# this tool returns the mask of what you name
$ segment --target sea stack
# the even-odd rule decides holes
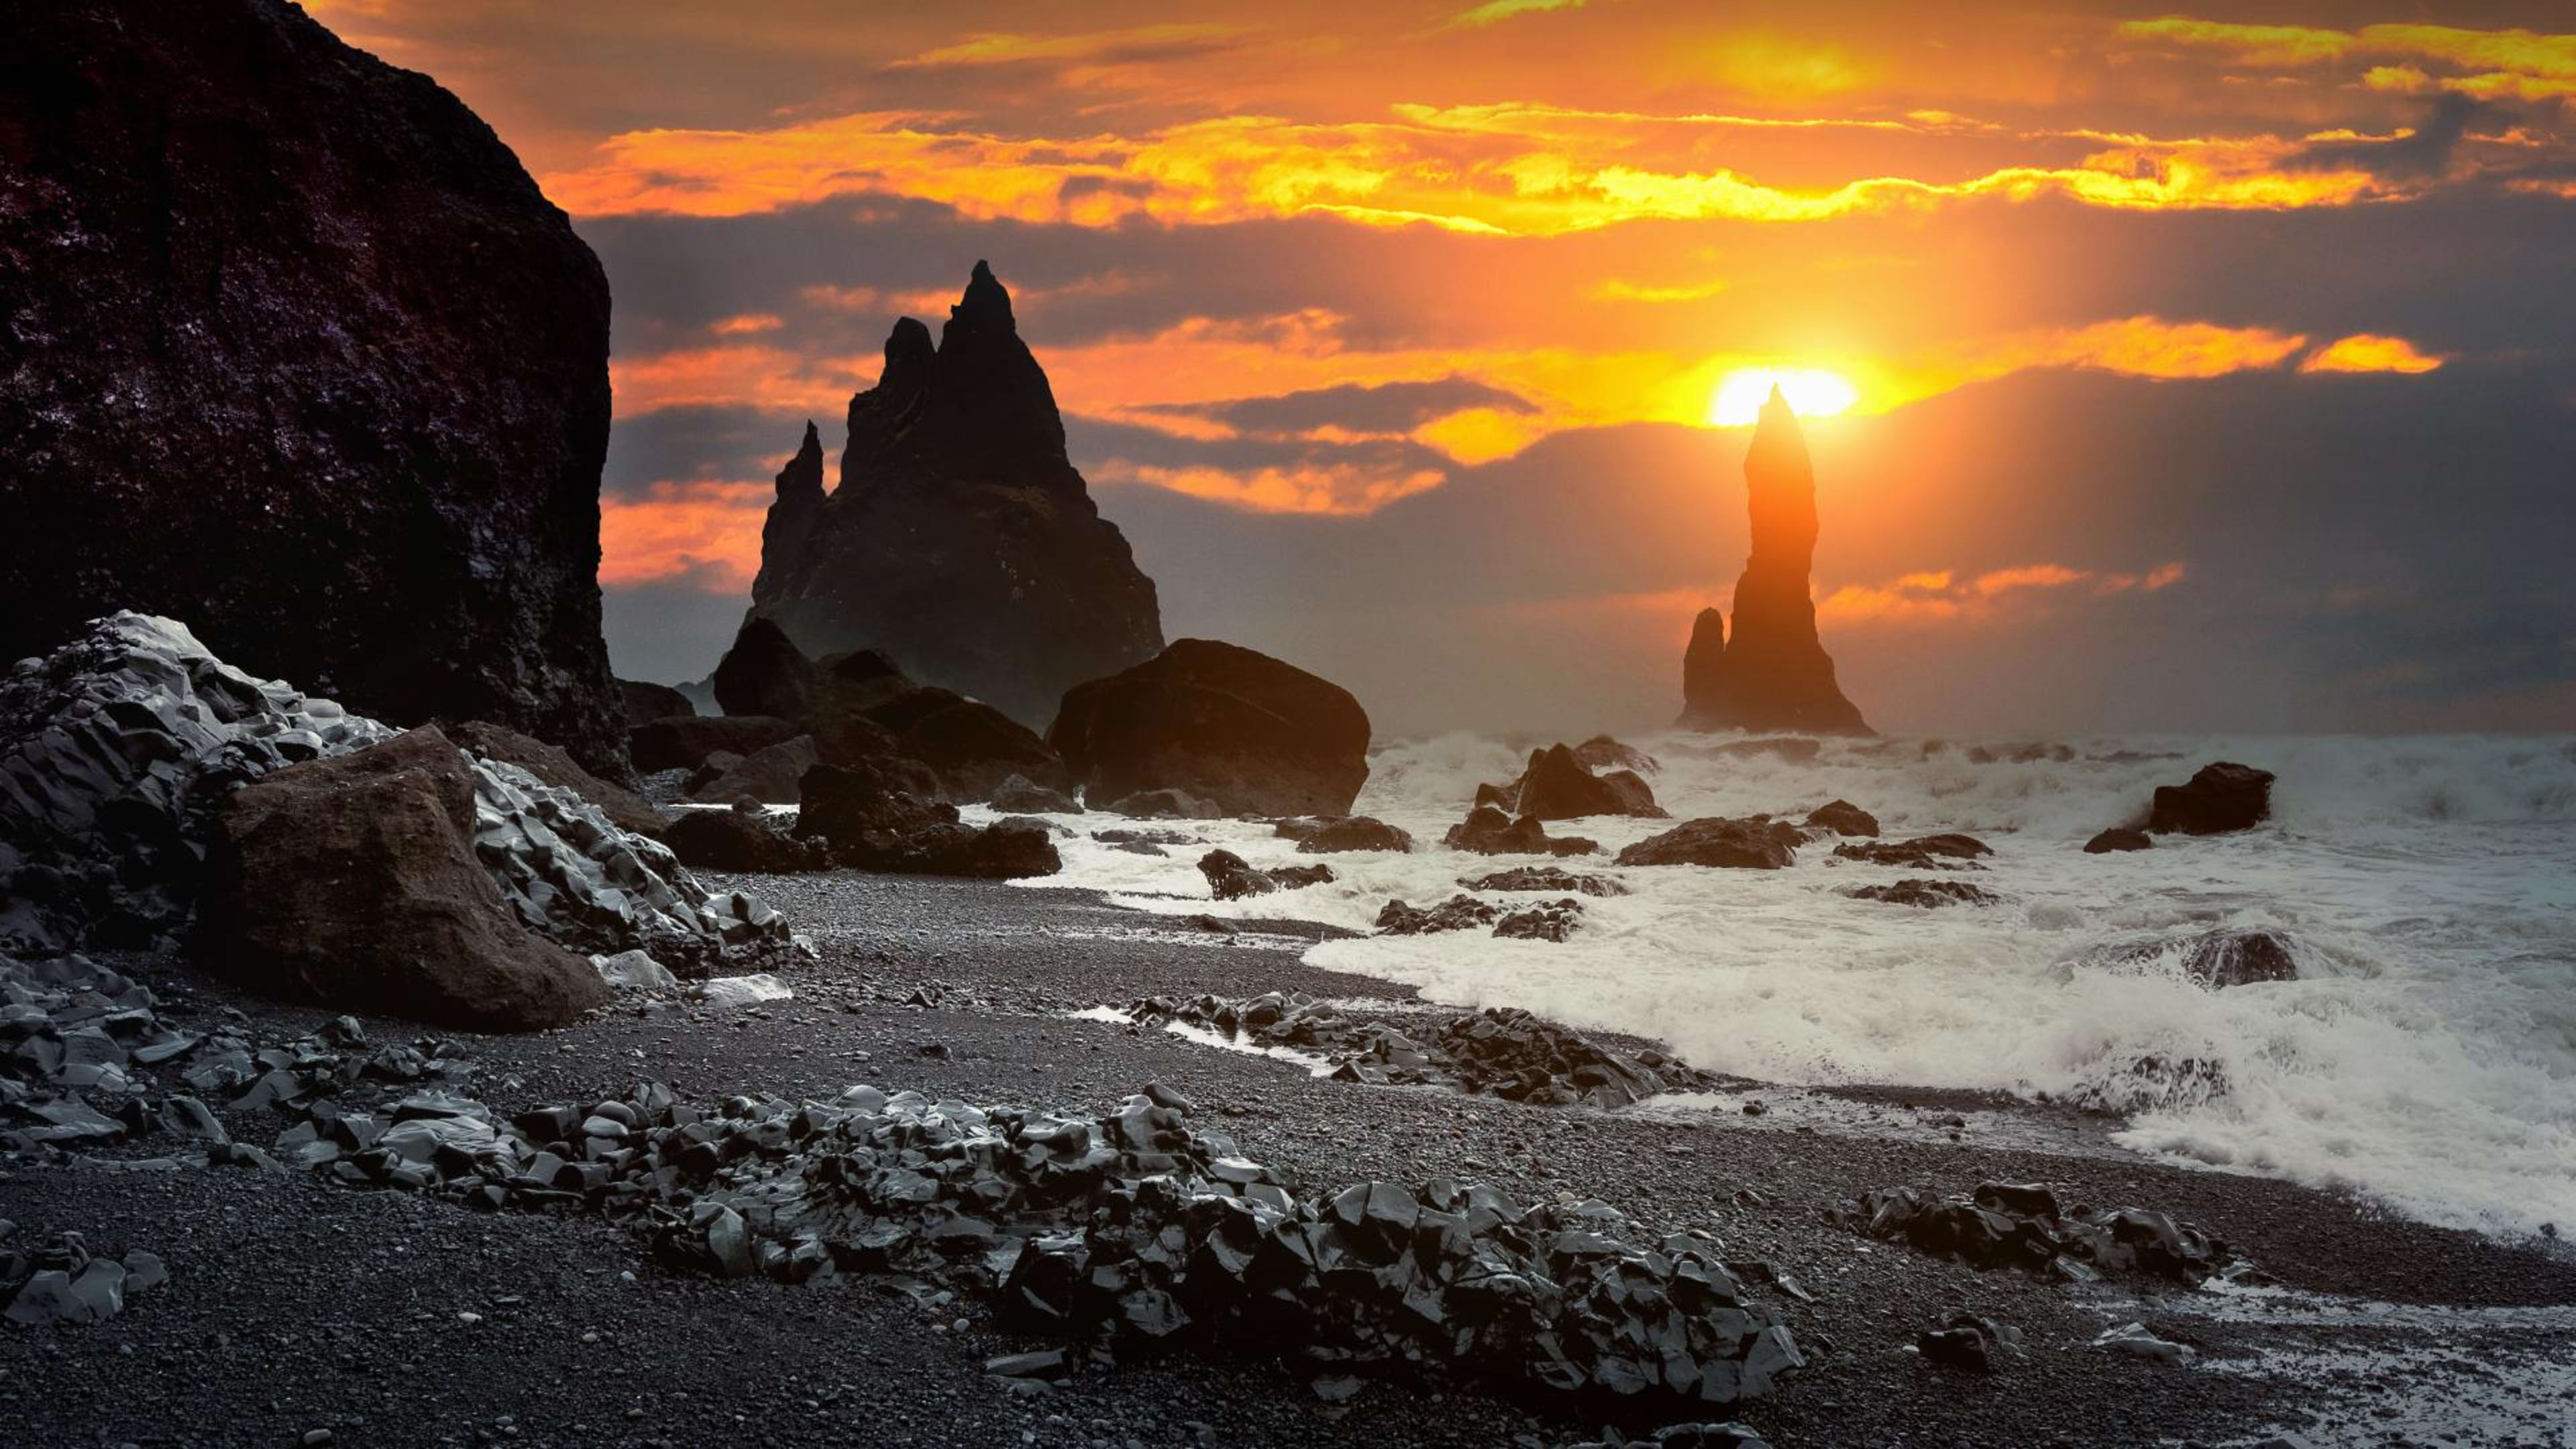
[[[1776,386],[1762,408],[1745,461],[1751,528],[1751,555],[1735,590],[1732,638],[1718,608],[1706,608],[1698,616],[1684,661],[1685,708],[1676,724],[1684,728],[1860,734],[1871,733],[1858,710],[1838,689],[1833,662],[1819,642],[1808,581],[1819,530],[1812,465],[1797,418]]]
[[[490,128],[436,82],[353,49],[282,0],[0,5],[0,463],[0,661],[53,650],[91,619],[127,608],[180,619],[220,656],[397,724],[481,718],[563,747],[592,771],[625,771],[621,702],[602,642],[598,494],[610,422],[609,289],[597,258]]]
[[[936,344],[922,322],[904,317],[892,328],[878,384],[852,398],[838,485],[823,492],[821,445],[810,424],[801,449],[782,474],[767,522],[751,614],[774,621],[811,658],[867,648],[882,651],[909,677],[980,699],[1036,729],[1048,726],[1067,688],[1154,658],[1164,647],[1156,593],[1117,526],[1101,518],[1067,452],[1063,425],[1046,375],[1016,330],[1009,294],[980,260]]]

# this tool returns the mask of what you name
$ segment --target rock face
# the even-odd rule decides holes
[[[882,650],[915,679],[981,699],[1032,728],[1045,726],[1068,688],[1150,658],[1163,646],[1156,592],[1117,527],[1102,518],[1067,455],[1063,427],[1046,376],[1017,333],[1008,293],[981,261],[935,348],[924,324],[906,317],[892,329],[878,385],[852,398],[838,486],[824,493],[820,442],[810,424],[799,454],[779,476],[753,595],[752,615],[774,620],[811,656],[862,648]]]
[[[1797,419],[1776,388],[1762,409],[1745,462],[1751,525],[1751,555],[1735,589],[1732,639],[1718,610],[1705,608],[1696,621],[1684,662],[1684,708],[1677,724],[1686,728],[1869,734],[1860,712],[1840,693],[1832,661],[1819,642],[1809,582],[1818,528],[1812,467]]]
[[[232,794],[218,817],[196,939],[199,955],[218,971],[264,993],[472,1030],[527,1030],[559,1025],[608,999],[608,988],[586,961],[528,929],[507,909],[493,878],[474,858],[475,786],[466,758],[436,728],[423,728],[355,753],[288,766]]]
[[[489,128],[429,78],[380,63],[277,0],[156,0],[139,6],[80,0],[0,9],[0,137],[0,509],[18,538],[44,541],[0,554],[0,661],[51,649],[88,619],[124,608],[184,618],[221,654],[394,722],[491,719],[565,747],[589,769],[622,774],[621,708],[601,637],[598,492],[610,415],[607,284],[596,258]]]
[[[2161,786],[2154,791],[2149,831],[2204,835],[2248,829],[2269,818],[2270,791],[2276,777],[2270,772],[2231,762],[2218,762],[2203,767],[2183,786]]]
[[[1115,801],[1142,790],[1172,789],[1207,799],[1229,814],[1345,816],[1368,774],[1369,718],[1351,694],[1326,680],[1256,651],[1217,641],[1182,639],[1151,660],[1107,678],[1091,680],[1068,691],[1047,739],[1079,780],[1089,801]]]
[[[773,621],[756,617],[746,621],[712,675],[717,700],[727,716],[769,716],[795,719],[803,714],[817,681],[814,665]]]
[[[675,716],[692,716],[699,711],[686,693],[669,685],[620,679],[615,681],[623,705],[625,717],[630,727],[654,720]]]

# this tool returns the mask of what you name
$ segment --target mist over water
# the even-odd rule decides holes
[[[1963,742],[1927,753],[1918,741],[1829,741],[1814,760],[1725,755],[1705,736],[1632,739],[1662,762],[1651,783],[1674,817],[1804,811],[1839,796],[1877,814],[1888,837],[1966,830],[1995,847],[1986,871],[1963,876],[2005,897],[2004,905],[1927,911],[1848,898],[1842,891],[1907,872],[1830,859],[1828,844],[1811,845],[1783,872],[1562,865],[1617,875],[1634,894],[1586,901],[1586,924],[1565,944],[1496,940],[1480,933],[1332,940],[1309,951],[1311,964],[1404,981],[1447,1003],[1524,1006],[1571,1024],[1662,1038],[1699,1066],[1787,1083],[1982,1087],[2097,1103],[2125,1115],[2121,1144],[2163,1158],[2350,1189],[2410,1218],[2507,1234],[2576,1223],[2576,738],[2126,737],[2067,740],[2076,758],[1972,762]],[[1249,902],[1210,903],[1191,847],[1157,858],[1116,852],[1083,836],[1066,843],[1067,872],[1047,883],[1098,887],[1149,911],[1304,916],[1365,930],[1390,896],[1426,905],[1454,893],[1459,878],[1517,863],[1439,849],[1479,782],[1515,776],[1522,751],[1456,733],[1382,748],[1357,807],[1412,831],[1417,853],[1333,855],[1337,883]],[[2077,847],[2098,829],[2140,817],[2151,791],[2219,758],[2275,770],[2274,821],[2241,836],[2165,840],[2148,852],[2088,857]],[[2274,927],[2294,939],[2301,979],[2209,991],[2184,979],[2178,951],[2112,960],[2112,948],[2223,926]],[[1262,865],[1302,858],[1259,823],[1217,822],[1199,831]],[[1618,848],[1664,823],[1601,818],[1550,826]]]

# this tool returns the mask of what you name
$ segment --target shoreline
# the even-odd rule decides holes
[[[1296,957],[1333,928],[1278,918],[1229,936],[1109,904],[1099,891],[836,872],[708,879],[755,890],[797,923],[818,954],[780,971],[796,999],[741,1011],[644,1014],[622,1003],[561,1031],[453,1040],[479,1070],[460,1089],[506,1111],[664,1079],[688,1101],[752,1092],[823,1096],[851,1083],[1094,1114],[1153,1080],[1197,1103],[1194,1120],[1310,1186],[1444,1176],[1490,1183],[1519,1200],[1596,1196],[1646,1223],[1699,1228],[1793,1276],[1813,1301],[1780,1305],[1810,1364],[1763,1401],[1620,1420],[1632,1434],[1684,1419],[1741,1418],[1780,1445],[1891,1442],[2343,1441],[2408,1428],[2381,1393],[2315,1363],[2370,1360],[2463,1442],[2523,1443],[2513,1415],[2576,1407],[2548,1370],[2576,1345],[2576,1254],[2374,1216],[2359,1202],[2273,1179],[2160,1164],[2121,1151],[2065,1152],[2007,1129],[2051,1108],[1884,1087],[1822,1093],[1755,1085],[1771,1113],[1533,1107],[1431,1087],[1377,1087],[1320,1079],[1302,1066],[1069,1013],[1155,994],[1248,996],[1275,989],[1396,1004],[1422,1000],[1409,986],[1307,966]],[[754,1430],[768,1442],[1062,1442],[1571,1443],[1599,1437],[1600,1406],[1535,1406],[1441,1383],[1370,1382],[1350,1403],[1324,1403],[1277,1362],[1164,1356],[1023,1397],[985,1378],[985,1356],[1043,1345],[991,1331],[982,1304],[913,1305],[869,1279],[797,1288],[665,1271],[628,1235],[595,1221],[499,1213],[237,1169],[128,1174],[20,1163],[0,1183],[0,1217],[164,1254],[172,1282],[104,1326],[0,1335],[0,1360],[43,1442],[282,1444],[319,1425],[348,1443],[475,1442],[471,1428],[532,1443],[716,1442]],[[2068,1290],[2011,1270],[1983,1272],[1826,1224],[1839,1200],[1902,1184],[1960,1193],[1988,1179],[2051,1182],[2067,1200],[2158,1209],[2217,1232],[2283,1287],[2255,1294]],[[2030,1352],[1990,1377],[1924,1363],[1909,1346],[1958,1310],[2021,1327]],[[209,1012],[232,1006],[279,1032],[309,1030],[329,1014],[242,998],[169,962],[122,961]],[[2092,1338],[2129,1320],[2197,1352],[2179,1367],[2094,1350]],[[860,1344],[871,1368],[828,1401],[813,1385]],[[263,1146],[284,1119],[218,1108],[240,1140]],[[408,1041],[417,1028],[368,1021],[371,1040]],[[2103,1402],[2124,1405],[2117,1439],[2100,1434]],[[189,1372],[135,1376],[136,1356]]]

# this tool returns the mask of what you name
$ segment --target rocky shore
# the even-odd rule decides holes
[[[1819,1093],[1707,1078],[1704,1092],[1618,1108],[1535,1104],[1455,1084],[1377,1085],[1088,1009],[1133,1002],[1296,993],[1431,1042],[1459,1015],[1382,982],[1308,968],[1297,957],[1322,929],[1281,920],[1215,930],[1118,909],[1081,892],[842,872],[707,881],[758,893],[795,921],[816,952],[778,967],[793,998],[735,1008],[650,992],[542,1034],[438,1037],[419,1080],[356,1080],[333,1099],[350,1113],[433,1089],[509,1116],[664,1084],[681,1103],[751,1095],[830,1103],[853,1084],[1072,1118],[1105,1119],[1146,1086],[1300,1192],[1368,1182],[1477,1184],[1516,1204],[1602,1204],[1653,1232],[1701,1232],[1804,1357],[1767,1395],[1696,1412],[1670,1397],[1562,1395],[1429,1366],[1321,1374],[1296,1343],[1230,1341],[1088,1356],[948,1277],[856,1271],[799,1286],[671,1259],[631,1226],[568,1207],[485,1212],[426,1193],[347,1185],[288,1164],[188,1165],[207,1143],[163,1124],[96,1146],[26,1143],[0,1157],[0,1249],[79,1232],[90,1254],[166,1264],[167,1279],[105,1322],[0,1333],[0,1370],[34,1443],[243,1444],[1141,1443],[1577,1444],[1727,1420],[1773,1444],[2268,1442],[2543,1442],[2563,1424],[2576,1258],[2377,1218],[2351,1202],[2270,1180],[2163,1168],[2104,1147],[2095,1118],[1951,1094]],[[2242,1263],[2239,1284],[2203,1290],[2155,1273],[2067,1276],[1934,1251],[1849,1216],[1890,1188],[1926,1205],[1992,1184],[2044,1184],[2053,1203],[2159,1212]],[[328,1013],[240,996],[169,959],[125,953],[92,958],[150,987],[170,1028],[333,1041]],[[212,1093],[211,1111],[233,1143],[287,1157],[295,1116],[253,1094]],[[369,1052],[414,1042],[416,1025],[362,1021]],[[1595,1038],[1599,1050],[1652,1061],[1652,1044]],[[2100,1405],[2123,1406],[2107,1438]]]

